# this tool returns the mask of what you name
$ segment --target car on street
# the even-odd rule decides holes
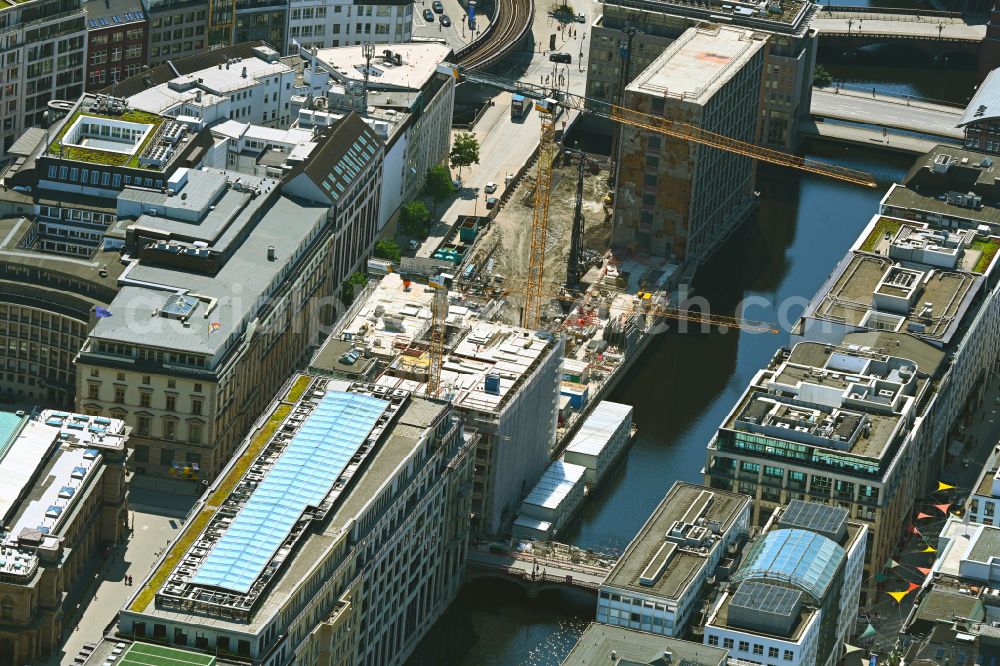
[[[586,23],[587,19],[586,15],[582,13],[578,13],[575,17],[576,22],[581,23]]]
[[[434,0],[432,4],[432,8],[434,13],[443,14],[444,10],[442,3],[438,0]]]
[[[440,25],[444,27],[451,27],[451,20],[446,14],[442,14],[439,18]]]
[[[408,244],[409,249],[414,251],[419,249],[421,243],[417,240],[410,240]]]
[[[498,204],[499,200],[496,196],[490,196],[486,198],[486,209],[492,209]]]
[[[426,7],[423,11],[423,17],[425,21],[430,22],[434,22],[434,14],[431,9],[426,9]]]
[[[971,460],[969,457],[965,457],[962,461],[962,466],[965,468],[969,468],[971,464]]]
[[[491,181],[486,184],[484,191],[488,194],[493,194],[497,189],[497,184]]]
[[[552,52],[549,56],[549,60],[553,62],[559,63],[563,63],[568,64],[572,62],[572,58],[571,54],[564,52]]]

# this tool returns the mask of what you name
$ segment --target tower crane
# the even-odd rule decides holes
[[[555,150],[555,117],[560,109],[569,109],[609,119],[617,123],[651,131],[684,141],[706,146],[766,162],[867,187],[878,185],[871,175],[863,172],[765,148],[709,131],[694,125],[648,114],[616,104],[589,98],[527,82],[517,81],[478,72],[472,73],[445,62],[437,70],[458,79],[478,83],[521,95],[532,100],[541,120],[541,137],[536,168],[536,183],[534,215],[531,231],[528,279],[524,295],[525,301],[523,326],[537,328],[539,322],[553,165]]]

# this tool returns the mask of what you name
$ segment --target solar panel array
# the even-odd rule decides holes
[[[843,508],[799,500],[792,500],[782,514],[779,522],[782,527],[803,529],[819,533],[838,542],[849,516],[849,512]]]
[[[288,535],[307,507],[320,505],[388,407],[388,402],[368,395],[342,392],[328,392],[305,420],[271,469],[209,553],[190,581],[195,584],[217,587],[240,593],[247,593]]]

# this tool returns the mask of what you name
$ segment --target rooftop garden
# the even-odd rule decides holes
[[[293,404],[299,401],[305,391],[308,387],[311,381],[310,377],[306,375],[301,375],[295,380],[286,397],[286,401]]]
[[[218,509],[227,498],[266,446],[280,425],[292,410],[292,404],[282,402],[274,410],[266,422],[252,438],[249,446],[229,469],[225,476],[207,499],[202,509],[187,525],[184,530],[171,546],[166,556],[129,607],[132,612],[142,612],[154,600],[156,592],[164,585],[172,572],[205,528]]]
[[[162,116],[142,111],[129,109],[119,116],[113,116],[90,112],[75,111],[64,123],[48,147],[48,153],[61,156],[66,159],[109,166],[126,166],[132,168],[140,167],[139,158],[157,134],[159,127],[165,120]],[[81,116],[87,117],[116,119],[134,123],[154,125],[133,154],[123,154],[96,149],[91,149],[74,146],[63,146],[62,141],[66,132],[72,127]]]
[[[873,229],[861,245],[859,249],[865,252],[873,252],[875,248],[886,233],[893,235],[897,232],[902,225],[902,221],[880,217]]]
[[[974,272],[981,273],[985,273],[997,252],[1000,247],[1000,241],[993,237],[989,237],[982,241],[977,240],[972,243],[971,249],[982,252],[973,270]]]

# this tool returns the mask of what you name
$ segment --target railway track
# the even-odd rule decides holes
[[[455,56],[458,65],[470,70],[481,70],[490,68],[514,50],[531,28],[535,5],[534,0],[496,0],[496,10],[488,30],[482,37],[460,50]]]

